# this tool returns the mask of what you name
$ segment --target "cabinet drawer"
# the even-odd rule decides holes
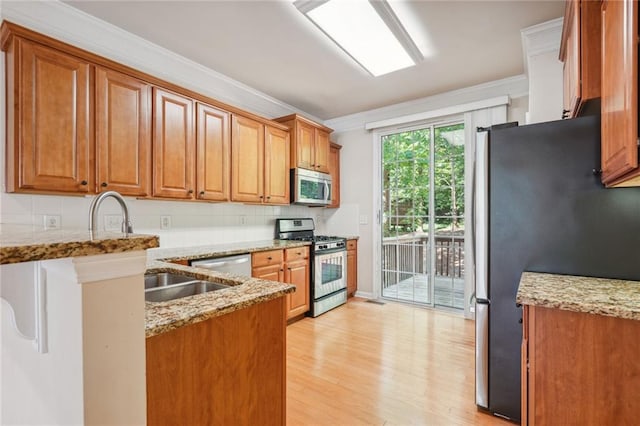
[[[309,247],[296,247],[294,248],[290,248],[285,250],[285,259],[286,261],[290,261],[300,259],[304,259],[308,258],[309,254]]]
[[[347,250],[355,250],[357,247],[357,240],[347,240],[346,244],[347,248]]]
[[[283,261],[283,250],[272,250],[270,251],[257,252],[252,254],[252,267],[269,266],[267,265],[281,264]]]

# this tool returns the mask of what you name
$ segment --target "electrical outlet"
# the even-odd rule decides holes
[[[164,215],[160,217],[160,228],[163,229],[170,229],[171,227],[171,216],[167,215]]]
[[[368,224],[368,216],[366,215],[360,215],[359,218],[359,224],[364,225]]]
[[[61,226],[61,219],[60,215],[45,215],[44,218],[44,225],[45,229],[59,229]]]
[[[240,224],[242,225],[246,225],[247,221],[247,217],[245,215],[241,215],[240,218]]]
[[[121,231],[122,227],[122,216],[120,215],[105,215],[104,218],[104,227],[106,231]]]

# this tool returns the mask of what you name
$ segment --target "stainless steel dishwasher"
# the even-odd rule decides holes
[[[244,255],[239,255],[206,259],[194,261],[191,262],[191,266],[212,270],[218,272],[228,273],[230,274],[251,277],[251,254],[242,254]]]

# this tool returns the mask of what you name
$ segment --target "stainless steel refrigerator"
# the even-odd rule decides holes
[[[600,182],[598,171],[600,162],[600,123],[598,115],[575,119],[522,126],[499,126],[478,132],[475,169],[475,234],[476,316],[476,402],[479,407],[499,416],[520,422],[520,348],[522,336],[522,310],[514,301],[522,271],[546,272],[560,274],[640,280],[640,188],[605,189]]]

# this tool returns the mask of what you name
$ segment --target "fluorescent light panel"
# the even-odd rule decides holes
[[[323,2],[312,2],[303,0],[295,3],[296,7],[303,13],[350,56],[374,76],[378,76],[414,65],[423,58],[389,7],[374,7],[368,0],[331,0]],[[412,44],[408,49],[400,42],[399,38],[406,44]],[[391,31],[390,26],[394,28],[394,32]],[[385,17],[384,21],[381,15]]]

